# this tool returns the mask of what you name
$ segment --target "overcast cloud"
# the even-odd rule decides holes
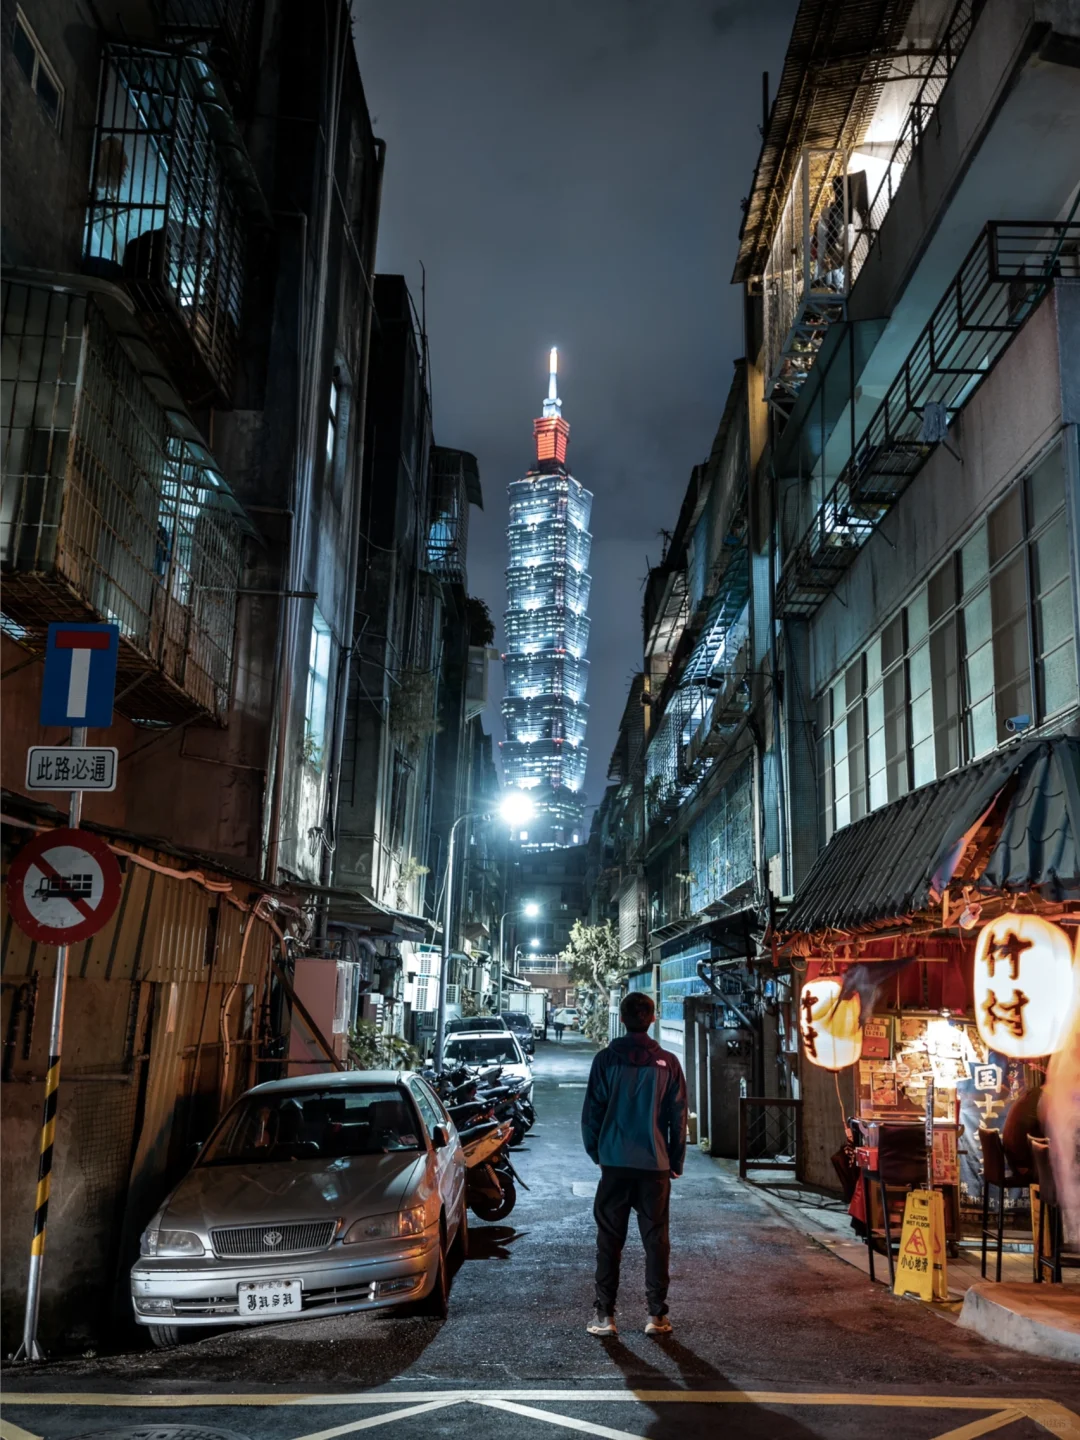
[[[356,35],[361,71],[376,130],[388,144],[378,259],[380,271],[404,273],[419,305],[421,260],[427,271],[427,310],[436,440],[478,454],[486,510],[473,513],[469,555],[470,590],[486,599],[498,624],[504,607],[506,484],[526,472],[532,457],[531,423],[544,399],[548,346],[560,347],[560,393],[571,428],[569,468],[594,495],[587,788],[591,803],[600,799],[629,680],[641,662],[640,610],[646,561],[660,557],[660,528],[673,526],[691,468],[707,455],[740,348],[739,291],[730,285],[740,214],[760,145],[761,70],[769,69],[775,86],[796,7],[795,0],[547,0],[359,0]],[[502,727],[494,705],[488,720],[497,740]]]

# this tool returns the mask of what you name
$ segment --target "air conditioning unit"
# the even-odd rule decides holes
[[[460,1005],[461,1001],[461,988],[460,984],[447,984],[446,989],[446,1002],[448,1006],[453,1005]]]

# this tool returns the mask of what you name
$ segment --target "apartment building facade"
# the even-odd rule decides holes
[[[800,4],[745,211],[734,279],[745,291],[745,347],[711,459],[694,471],[665,561],[648,576],[644,640],[649,697],[645,784],[649,943],[664,1036],[683,1050],[700,1129],[721,1153],[734,1153],[740,1094],[801,1100],[800,1170],[809,1181],[835,1185],[831,1156],[845,1139],[832,1074],[806,1057],[797,1004],[805,982],[875,958],[907,962],[902,997],[936,1009],[976,942],[941,896],[942,875],[992,917],[1007,901],[986,859],[1048,776],[1076,766],[1078,593],[1077,322],[1079,296],[1076,146],[1080,96],[1075,8],[1051,3],[821,4]],[[1072,903],[1046,861],[1046,835],[1011,877],[1032,905]],[[945,870],[927,855],[929,816],[954,841]],[[840,1075],[845,1114],[859,1114],[859,1066]]]

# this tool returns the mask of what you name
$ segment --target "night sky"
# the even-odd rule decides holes
[[[358,0],[356,35],[361,72],[376,132],[388,146],[377,268],[404,274],[420,306],[421,260],[427,273],[427,314],[436,441],[478,455],[486,510],[472,513],[468,563],[471,592],[485,598],[502,632],[508,482],[526,472],[532,456],[531,420],[541,412],[549,345],[560,348],[560,394],[570,427],[569,468],[594,495],[587,791],[591,803],[600,799],[630,676],[641,666],[641,582],[661,551],[660,527],[672,528],[692,466],[707,457],[741,345],[738,289],[730,284],[741,212],[760,145],[761,71],[768,69],[775,89],[797,2],[789,0]],[[496,668],[489,726],[500,740],[501,666]]]

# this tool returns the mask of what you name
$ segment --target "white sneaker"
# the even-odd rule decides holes
[[[667,1315],[659,1316],[649,1316],[645,1327],[645,1334],[653,1336],[671,1334],[673,1329],[672,1325]]]
[[[587,1326],[587,1333],[596,1336],[617,1336],[618,1333],[614,1315],[605,1315],[597,1311]]]

